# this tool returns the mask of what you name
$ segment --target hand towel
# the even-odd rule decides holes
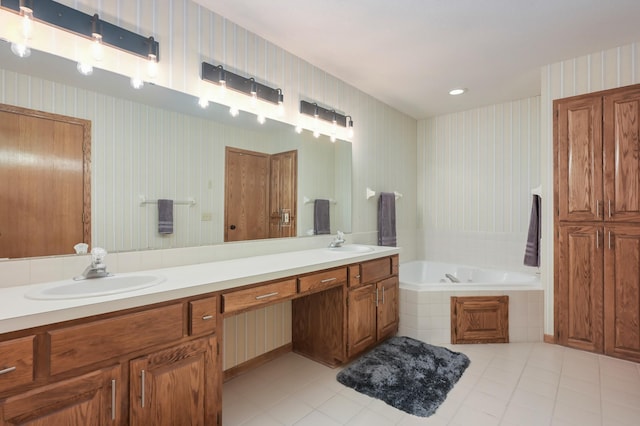
[[[158,207],[158,232],[161,234],[172,234],[174,225],[173,222],[173,200],[167,199],[159,199],[157,203]]]
[[[326,234],[330,234],[330,204],[329,200],[325,199],[316,199],[314,202],[314,234],[317,235]]]
[[[379,197],[378,208],[378,246],[388,246],[395,247],[397,243],[396,230],[395,194],[382,192]]]
[[[541,233],[540,212],[541,206],[541,198],[537,195],[533,195],[532,206],[525,253],[524,258],[524,265],[529,266],[536,267],[540,266],[540,254],[539,250]]]

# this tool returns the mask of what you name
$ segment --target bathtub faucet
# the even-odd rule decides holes
[[[337,232],[337,236],[335,238],[329,245],[330,248],[335,248],[340,247],[345,243],[344,234],[343,232],[338,230]]]
[[[460,283],[460,280],[451,274],[447,273],[445,275],[446,279],[447,278],[453,283]]]

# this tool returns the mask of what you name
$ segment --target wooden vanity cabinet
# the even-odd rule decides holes
[[[348,319],[347,357],[351,358],[370,348],[375,344],[397,333],[399,322],[399,293],[398,266],[398,255],[394,256],[373,260],[349,267],[349,277],[355,279],[349,283],[348,299],[347,303]]]
[[[217,366],[216,337],[211,336],[188,342],[135,359],[130,362],[130,391],[129,395],[130,419],[129,425],[145,426],[149,425],[160,426],[187,425],[200,426],[217,424],[217,411],[214,405],[206,401],[218,401],[220,390],[217,386],[219,373]]]
[[[120,365],[112,366],[66,380],[39,387],[15,396],[10,397],[0,403],[0,425],[4,426],[15,425],[46,426],[91,425],[118,425],[122,423],[122,415],[120,407],[122,387],[120,383],[121,378]]]
[[[0,348],[10,348],[13,355],[22,354],[26,361],[15,364],[18,368],[7,375],[19,372],[10,389],[0,380],[0,398],[0,425],[62,425],[66,426],[105,425],[219,425],[221,421],[221,369],[216,324],[220,322],[218,296],[209,296],[177,300],[167,303],[37,328],[29,335],[0,343]],[[0,352],[0,358],[11,359]]]

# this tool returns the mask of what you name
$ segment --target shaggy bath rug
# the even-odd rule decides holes
[[[471,362],[466,355],[451,351],[446,348],[435,346],[407,337],[392,337],[358,359],[337,374],[337,381],[359,392],[381,400],[398,409],[417,416],[427,417],[433,414],[462,375]]]

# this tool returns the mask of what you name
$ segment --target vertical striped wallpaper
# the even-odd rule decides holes
[[[535,97],[441,116],[421,121],[419,125],[419,159],[421,166],[418,177],[421,184],[418,207],[422,212],[422,226],[426,228],[472,232],[526,232],[529,220],[531,188],[539,185],[539,98]]]
[[[543,283],[546,287],[545,296],[545,334],[553,334],[554,321],[553,314],[553,271],[554,267],[553,250],[553,207],[552,203],[553,193],[553,121],[552,114],[553,100],[571,96],[615,88],[640,83],[640,41],[630,44],[555,63],[542,67],[541,72],[541,125],[542,147],[541,168],[543,191],[549,201],[543,204],[543,222],[549,225],[543,227],[543,254],[541,271]]]

